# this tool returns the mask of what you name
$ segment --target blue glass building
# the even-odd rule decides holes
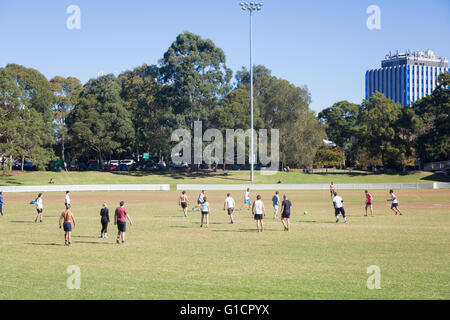
[[[436,57],[431,49],[426,51],[399,53],[386,55],[385,60],[382,61],[382,67],[378,69],[367,70],[365,77],[365,95],[367,100],[376,91],[383,93],[386,97],[405,106],[410,106],[416,101],[430,94],[438,85],[437,81],[439,73],[448,72],[448,61],[443,57]]]

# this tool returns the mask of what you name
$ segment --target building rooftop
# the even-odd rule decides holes
[[[416,65],[428,65],[438,67],[448,67],[448,60],[444,57],[440,57],[436,56],[432,50],[428,49],[424,51],[413,51],[399,52],[398,49],[394,55],[392,52],[385,56],[385,60],[382,60],[382,67],[388,67],[407,64]]]

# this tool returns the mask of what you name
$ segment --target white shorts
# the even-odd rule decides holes
[[[278,205],[273,205],[274,210],[277,211],[278,211]]]

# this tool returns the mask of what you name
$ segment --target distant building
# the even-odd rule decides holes
[[[437,81],[439,73],[448,72],[448,61],[443,57],[436,57],[431,49],[426,51],[399,53],[386,55],[385,59],[381,63],[381,68],[377,69],[367,70],[365,77],[365,93],[366,99],[370,98],[375,91],[383,93],[388,98],[405,106],[410,106],[416,101],[431,94],[438,84]]]

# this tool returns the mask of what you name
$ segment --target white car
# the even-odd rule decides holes
[[[127,164],[125,165],[130,166],[134,164],[135,162],[134,160],[130,159],[123,159],[125,160],[121,160],[120,163],[121,164]]]
[[[117,166],[115,167],[119,166],[119,161],[117,160],[111,160],[110,163],[112,165]]]

